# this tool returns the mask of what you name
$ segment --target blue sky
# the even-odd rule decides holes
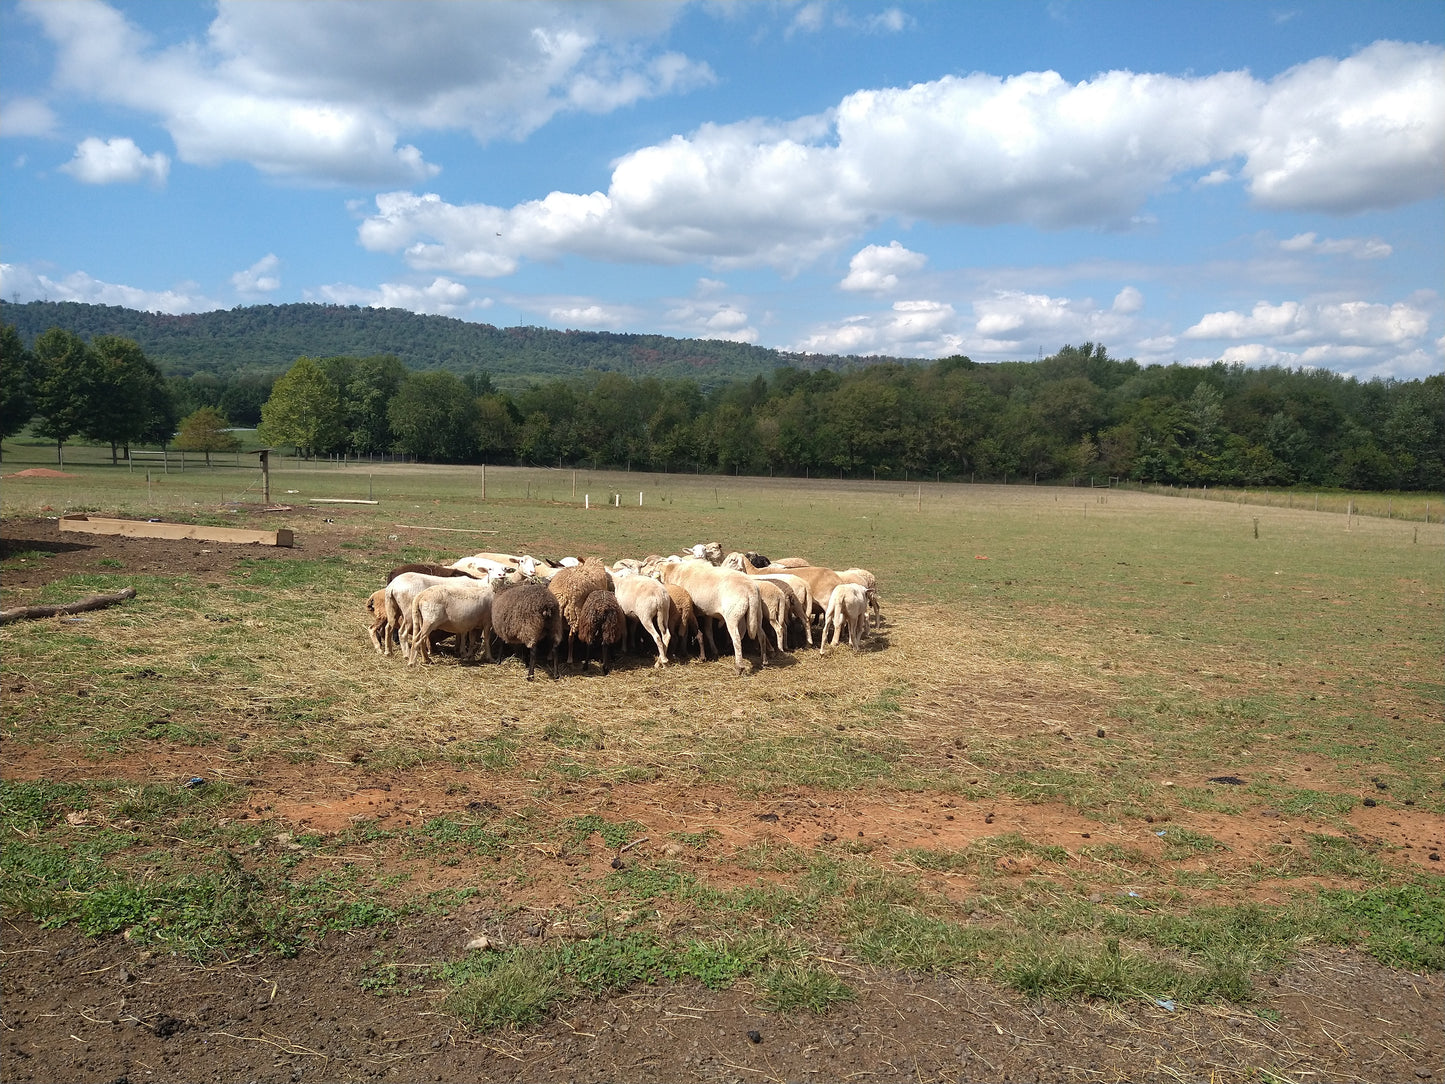
[[[294,301],[395,306],[484,322],[731,339],[795,351],[1012,361],[1090,340],[1145,363],[1243,361],[1412,380],[1443,369],[1445,330],[1445,7],[1437,3],[1069,0],[992,2],[398,3],[42,0],[0,5],[0,291],[7,300],[80,300],[175,313]]]

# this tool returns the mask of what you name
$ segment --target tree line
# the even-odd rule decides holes
[[[85,343],[72,333],[51,328],[28,351],[13,327],[5,327],[0,436],[11,435],[33,419],[32,432],[61,443],[76,436],[118,447],[167,441],[180,420],[180,446],[210,452],[230,447],[229,423],[258,424],[263,440],[309,455],[403,454],[430,462],[565,465],[687,472],[1070,482],[1115,478],[1168,484],[1337,487],[1361,489],[1445,489],[1445,379],[1360,381],[1328,371],[1274,367],[1151,365],[1111,358],[1102,344],[1067,345],[1042,361],[979,364],[961,355],[930,363],[881,362],[840,372],[786,367],[705,390],[697,381],[596,372],[535,381],[516,391],[502,391],[487,372],[412,371],[395,355],[299,357],[282,376],[202,373],[165,380],[133,342],[102,334]],[[27,392],[12,374],[32,373]]]
[[[566,465],[688,472],[1061,481],[1120,479],[1194,485],[1333,486],[1365,490],[1445,488],[1445,376],[1416,381],[1361,381],[1326,371],[1278,368],[1151,366],[1110,358],[1104,346],[1086,342],[1039,361],[980,365],[961,355],[929,364],[879,363],[841,372],[782,368],[707,391],[688,380],[634,379],[614,371],[541,381],[517,392],[500,392],[486,373],[408,372],[395,357],[299,359],[262,406],[262,434],[311,454],[399,452],[432,462]]]

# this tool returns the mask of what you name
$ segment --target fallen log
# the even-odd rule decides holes
[[[17,620],[36,619],[71,614],[105,608],[135,597],[136,591],[132,586],[115,593],[96,595],[74,603],[59,605],[35,605],[0,611],[0,625],[7,624]]]

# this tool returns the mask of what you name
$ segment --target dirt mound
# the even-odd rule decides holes
[[[79,475],[48,468],[30,468],[4,476],[8,478],[34,477],[45,478],[73,478]]]

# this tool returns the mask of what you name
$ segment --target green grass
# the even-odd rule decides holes
[[[777,1011],[822,1011],[850,997],[847,964],[1001,981],[1038,998],[1248,1003],[1267,974],[1310,945],[1351,947],[1396,968],[1441,968],[1445,882],[1349,826],[1366,795],[1393,814],[1445,812],[1438,618],[1445,606],[1445,528],[1392,518],[1090,490],[947,486],[874,484],[580,472],[575,496],[570,471],[489,469],[485,506],[469,468],[345,468],[273,463],[273,498],[376,495],[383,503],[297,519],[298,551],[241,554],[223,583],[130,572],[110,561],[26,596],[52,602],[133,584],[137,599],[74,623],[24,622],[0,628],[0,717],[9,750],[93,766],[89,783],[6,780],[0,787],[0,903],[10,911],[212,959],[245,952],[293,953],[326,933],[479,905],[518,915],[542,882],[578,940],[518,943],[442,963],[380,958],[367,973],[378,995],[446,982],[452,1010],[476,1027],[531,1026],[570,1001],[659,982],[694,981],[714,990],[742,983]],[[364,638],[364,599],[395,562],[452,558],[474,546],[610,556],[655,552],[710,540],[874,570],[883,585],[886,648],[860,654],[806,652],[742,679],[708,663],[528,685],[517,666],[406,668],[375,656]],[[248,788],[107,779],[107,760],[203,751],[217,778],[266,780],[267,767],[296,765],[348,787],[415,784],[429,803],[404,820],[359,819],[331,836],[241,812]],[[281,519],[217,508],[246,494],[254,473],[229,467],[141,478],[77,456],[75,481],[9,480],[0,497],[9,516],[87,507],[112,514],[275,527]],[[1128,840],[1056,842],[1009,830],[954,846],[803,832],[811,800],[826,807],[1045,808]],[[1290,826],[1249,850],[1194,818],[1257,817],[1268,810]],[[643,489],[645,506],[582,508],[583,495]],[[794,810],[777,825],[738,824],[738,804]],[[1295,896],[1273,907],[1249,902],[1263,883]],[[0,572],[51,561],[34,550],[10,555]],[[342,556],[308,553],[307,544],[333,530]]]

